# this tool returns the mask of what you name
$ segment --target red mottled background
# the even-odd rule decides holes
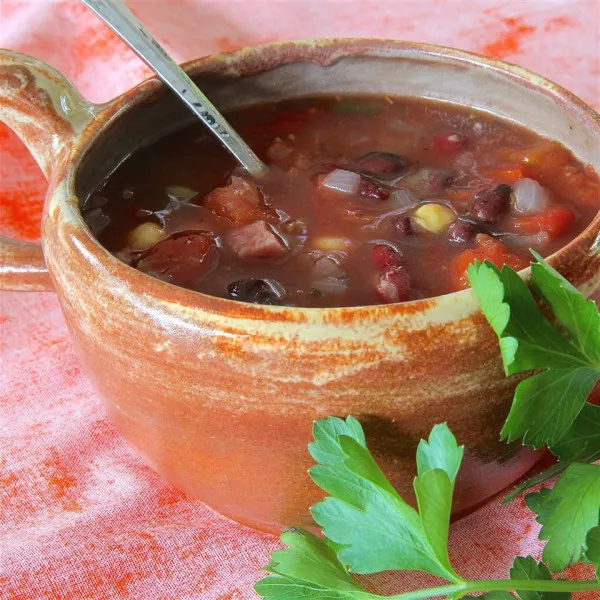
[[[50,293],[3,293],[1,297],[0,450],[0,596],[4,600],[89,599],[226,600],[255,598],[252,587],[278,540],[231,522],[172,488],[141,461],[113,429],[75,356],[55,297]],[[557,81],[600,110],[600,2],[596,0],[532,0],[528,2],[400,0],[320,0],[129,0],[130,5],[174,56],[182,61],[213,52],[271,41],[315,37],[350,36],[398,38],[457,46],[515,62]],[[0,0],[0,45],[39,57],[65,73],[91,101],[106,101],[149,74],[139,60],[75,0]],[[474,577],[504,577],[514,554],[539,553],[538,527],[521,501],[501,507],[496,500],[452,526],[451,551],[463,575]],[[12,132],[0,125],[1,161],[0,233],[30,240],[38,239],[40,216],[46,185],[39,170]],[[418,578],[374,577],[373,582],[382,594],[418,585]]]

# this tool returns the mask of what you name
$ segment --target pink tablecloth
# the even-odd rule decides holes
[[[74,353],[56,299],[52,293],[3,293],[2,298],[2,352],[0,436],[0,599],[191,599],[216,600],[256,598],[252,588],[278,539],[235,524],[177,491],[147,467],[111,426]],[[531,0],[527,2],[494,1],[338,0],[130,0],[132,6],[166,47],[180,60],[251,44],[306,37],[361,36],[400,38],[452,45],[493,55],[526,66],[562,84],[600,110],[600,3],[596,0]],[[108,99],[148,75],[145,67],[75,0],[1,0],[1,45],[42,58],[71,78],[86,96],[95,102]],[[464,576],[504,577],[514,554],[539,553],[536,523],[521,501],[504,508],[495,501],[452,526],[452,554]],[[33,240],[37,238],[45,184],[38,169],[11,132],[1,128],[2,233]],[[397,592],[403,581],[380,577],[380,593]]]

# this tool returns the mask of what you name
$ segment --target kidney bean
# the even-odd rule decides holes
[[[386,244],[378,244],[373,246],[371,255],[372,261],[375,267],[380,270],[383,270],[396,267],[403,265],[403,256],[395,249],[393,247]]]
[[[493,188],[484,190],[476,194],[472,207],[472,216],[477,220],[485,223],[492,224],[497,223],[500,217],[509,210],[510,206],[512,187],[506,184],[501,184]]]
[[[477,234],[476,228],[471,224],[460,220],[456,220],[448,226],[447,233],[447,239],[451,244],[459,246],[468,245],[474,242]]]
[[[365,198],[369,199],[380,200],[384,200],[388,198],[390,193],[389,190],[381,186],[379,186],[373,182],[362,177],[361,179],[359,190],[360,195]]]
[[[411,283],[409,273],[405,267],[394,267],[377,276],[375,283],[375,293],[379,300],[384,303],[393,303],[403,301],[407,299],[411,288]]]
[[[399,237],[403,237],[408,235],[412,235],[415,233],[410,216],[406,215],[398,217],[393,220],[392,225],[394,229],[395,234]]]

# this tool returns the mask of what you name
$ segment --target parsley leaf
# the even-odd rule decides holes
[[[313,432],[315,442],[309,445],[310,453],[319,464],[310,469],[309,474],[316,484],[331,495],[311,508],[314,520],[321,526],[326,537],[339,546],[338,555],[341,562],[357,573],[369,573],[393,569],[420,570],[454,581],[460,580],[449,563],[447,552],[447,536],[453,488],[459,450],[454,438],[444,424],[433,433],[428,444],[420,447],[421,465],[415,484],[421,515],[400,497],[385,477],[367,449],[363,432],[357,420],[350,417],[345,421],[334,416],[315,424]],[[440,455],[441,443],[449,443],[447,461]],[[442,468],[430,468],[431,464],[439,464]]]
[[[554,315],[569,333],[573,343],[581,353],[593,364],[600,365],[600,315],[594,301],[586,299],[575,287],[544,261],[540,255],[533,251],[532,252],[538,262],[533,264],[531,281],[534,288],[551,309]]]
[[[589,531],[586,537],[586,560],[596,566],[596,575],[599,580],[600,578],[600,526],[596,526]]]
[[[552,580],[552,576],[549,569],[542,563],[538,563],[530,556],[526,557],[518,557],[514,560],[513,566],[510,570],[510,577],[514,580]],[[516,590],[521,600],[569,600],[572,595],[568,592],[547,592]]]
[[[513,595],[506,591],[492,591],[484,594],[480,596],[461,596],[465,600],[515,600]]]
[[[566,470],[572,462],[592,463],[600,460],[600,407],[586,403],[572,425],[558,442],[550,447],[550,451],[557,457],[559,461],[515,487],[503,502],[510,502],[528,488],[538,485],[556,477]]]
[[[588,532],[600,524],[600,465],[573,463],[564,471],[553,489],[543,489],[539,493],[527,495],[525,499],[529,508],[538,515],[537,520],[542,526],[539,538],[548,541],[543,551],[542,558],[553,572],[558,572],[581,560]]]
[[[516,272],[506,266],[501,270],[491,263],[478,263],[469,266],[468,272],[471,286],[488,321],[498,336],[505,372],[509,375],[533,370],[540,371],[524,380],[517,386],[512,407],[502,431],[502,437],[510,442],[522,436],[524,443],[537,447],[555,444],[563,437],[581,410],[600,375],[600,361],[595,360],[597,352],[589,349],[595,342],[596,334],[590,334],[588,328],[596,323],[590,314],[594,304],[573,297],[579,294],[575,289],[562,284],[562,277],[541,261],[535,270],[535,286],[560,316],[584,302],[584,315],[581,322],[575,314],[570,314],[564,326],[573,339],[568,339],[542,315],[529,288]]]
[[[255,586],[256,593],[269,600],[324,600],[369,599],[374,597],[352,580],[347,571],[337,558],[335,551],[327,542],[308,532],[300,530],[289,530],[281,534],[281,539],[289,548],[272,552],[270,564],[264,569],[273,575],[258,582]]]

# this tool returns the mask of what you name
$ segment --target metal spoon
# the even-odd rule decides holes
[[[267,172],[267,167],[263,163],[189,77],[169,56],[121,0],[80,0],[89,8],[129,46],[188,107],[214,134],[223,145],[252,176],[261,177]]]

